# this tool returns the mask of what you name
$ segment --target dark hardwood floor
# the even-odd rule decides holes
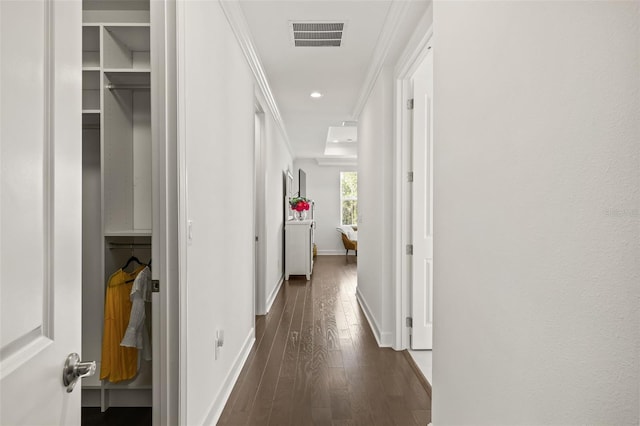
[[[307,282],[304,278],[285,281],[281,290],[268,315],[256,318],[256,341],[217,425],[268,425],[281,426],[330,425],[334,426],[371,425],[425,426],[431,420],[431,399],[402,352],[397,352],[389,348],[379,348],[355,297],[356,281],[356,263],[352,255],[346,261],[344,256],[318,256],[311,281]]]

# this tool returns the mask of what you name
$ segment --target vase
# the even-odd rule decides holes
[[[306,211],[304,210],[300,211],[294,210],[294,218],[299,221],[305,220],[306,218]]]

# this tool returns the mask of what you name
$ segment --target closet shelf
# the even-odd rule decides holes
[[[145,27],[150,28],[150,23],[146,22],[100,22],[102,23],[98,23],[84,24],[84,26],[97,26],[101,25],[105,27]]]
[[[126,26],[120,25],[114,26],[104,25],[105,30],[120,44],[126,46],[127,49],[131,51],[149,51],[150,45],[150,25],[141,26],[127,25]]]
[[[105,237],[130,237],[145,236],[152,237],[152,230],[124,230],[122,231],[105,231],[104,234]]]
[[[131,385],[123,384],[105,383],[102,388],[105,389],[136,389],[143,390],[147,389],[151,390],[153,385],[149,384],[137,384]]]
[[[100,118],[100,110],[90,110],[86,109],[88,110],[83,110],[82,121],[82,128],[86,130],[91,129],[95,130],[99,130],[101,121]]]
[[[82,69],[82,71],[100,71],[100,67],[98,66],[83,66]]]
[[[114,85],[150,85],[151,79],[149,70],[115,70],[111,69],[109,70],[105,70],[105,74],[110,83]]]
[[[110,74],[113,73],[129,73],[133,74],[142,73],[150,73],[150,69],[146,68],[109,68],[104,70],[105,72]]]

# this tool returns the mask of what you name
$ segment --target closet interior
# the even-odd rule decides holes
[[[82,55],[83,235],[82,358],[97,361],[98,368],[94,376],[82,380],[82,406],[101,407],[103,411],[115,406],[152,406],[152,361],[138,353],[135,377],[127,380],[110,381],[100,379],[103,349],[103,334],[105,326],[105,300],[109,278],[128,263],[127,273],[143,268],[136,261],[128,262],[134,257],[142,264],[151,264],[153,238],[151,100],[150,21],[149,0],[120,2],[105,0],[83,0]],[[150,297],[146,297],[144,330],[149,337],[157,319],[152,319]],[[107,351],[120,350],[110,347]]]

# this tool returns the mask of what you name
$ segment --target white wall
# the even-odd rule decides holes
[[[241,352],[247,349],[253,337],[253,259],[254,235],[253,230],[254,80],[240,48],[218,3],[201,1],[178,2],[179,114],[179,143],[182,159],[181,167],[186,173],[181,183],[180,194],[186,202],[186,219],[193,221],[193,240],[186,244],[186,220],[180,224],[182,236],[181,257],[181,284],[182,339],[186,339],[186,350],[181,353],[186,374],[181,378],[182,424],[201,424],[214,423],[223,407],[234,378],[234,369],[242,366]],[[218,359],[214,359],[214,338],[217,329],[224,330],[224,344]]]
[[[329,255],[344,254],[345,250],[340,235],[336,230],[340,223],[340,173],[347,171],[357,171],[355,166],[321,166],[314,160],[297,159],[294,163],[294,186],[296,193],[298,189],[298,169],[303,169],[306,173],[307,197],[313,199],[315,203],[314,218],[316,222],[315,239],[319,255]],[[351,250],[349,254],[355,254]]]
[[[435,61],[435,173],[433,411],[434,424],[510,425],[515,424],[638,424],[640,253],[639,245],[640,95],[639,2],[434,2]]]
[[[391,239],[393,199],[392,195],[393,165],[393,82],[390,69],[384,67],[359,118],[358,127],[358,193],[359,213],[358,236],[358,296],[368,316],[375,334],[381,344],[385,346],[391,345],[395,318],[393,298],[395,289],[392,281],[391,268],[392,254]]]

